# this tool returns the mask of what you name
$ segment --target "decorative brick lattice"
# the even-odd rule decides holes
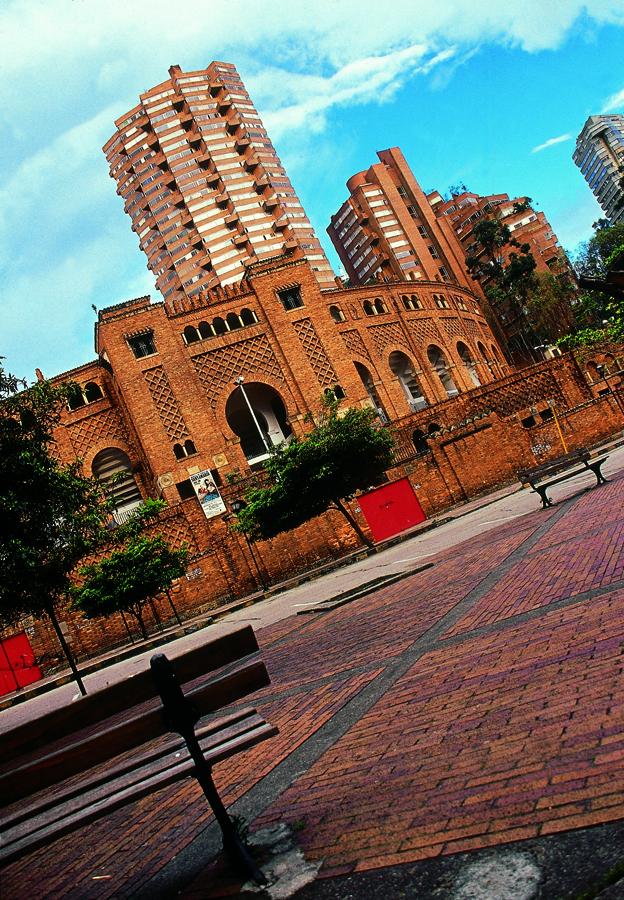
[[[77,458],[85,458],[90,447],[108,440],[115,444],[121,443],[128,444],[128,437],[116,410],[108,409],[96,415],[88,417],[70,427],[69,432],[70,439]]]
[[[371,360],[370,355],[359,332],[355,330],[340,333],[341,336],[348,351],[352,354]]]
[[[332,365],[313,325],[309,319],[304,319],[292,324],[295,330],[319,383],[323,387],[334,386],[337,382],[337,377]]]
[[[193,358],[193,364],[208,396],[211,406],[215,408],[223,388],[229,384],[233,386],[233,379],[241,374],[247,377],[251,375],[268,375],[279,381],[284,381],[283,374],[266,335],[256,337],[214,350]]]
[[[490,409],[495,411],[503,417],[510,416],[529,407],[551,399],[565,407],[566,402],[558,381],[548,370],[527,375],[523,374],[522,378],[515,377],[502,386],[485,386],[480,396],[470,401],[468,412],[470,415]]]
[[[471,319],[467,319],[463,318],[462,323],[463,329],[465,333],[475,340],[480,338],[482,333],[479,327],[476,322]]]
[[[168,543],[175,549],[180,549],[185,543],[192,552],[196,551],[198,546],[188,521],[183,514],[179,514],[173,515],[167,514],[166,517],[161,517],[149,531],[150,536],[154,536],[158,534],[164,534]]]
[[[189,433],[185,423],[177,401],[174,395],[163,367],[158,367],[145,372],[145,378],[151,395],[168,437],[173,440],[185,437]]]
[[[373,342],[376,351],[379,356],[383,356],[385,348],[390,344],[406,345],[406,341],[405,336],[399,324],[395,322],[381,325],[372,326],[368,328],[368,332]]]
[[[464,337],[464,331],[461,325],[458,317],[450,317],[442,319],[442,322],[444,329],[449,337],[454,338],[459,338]]]
[[[439,330],[433,320],[429,319],[420,319],[416,320],[410,320],[409,324],[416,340],[423,348],[432,342],[438,344],[443,340]]]

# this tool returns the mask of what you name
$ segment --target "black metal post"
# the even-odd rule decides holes
[[[211,768],[205,759],[195,733],[195,725],[199,717],[192,705],[184,695],[170,662],[164,654],[155,654],[149,661],[156,687],[162,701],[165,720],[167,727],[181,735],[184,739],[195,766],[194,775],[211,807],[222,832],[224,850],[234,863],[239,863],[247,875],[258,884],[266,884],[267,880],[244,845],[217,791],[212,778]]]

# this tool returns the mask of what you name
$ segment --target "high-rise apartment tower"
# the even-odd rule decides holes
[[[117,130],[104,147],[110,170],[129,215],[159,289],[169,306],[179,297],[191,297],[216,286],[223,286],[242,280],[247,265],[291,252],[307,258],[321,287],[335,287],[334,275],[320,244],[234,65],[215,61],[206,69],[185,73],[176,65],[169,69],[170,79],[141,94],[139,104],[115,122]]]
[[[351,195],[332,218],[328,233],[339,255],[351,284],[364,284],[377,274],[404,280],[450,282],[474,291],[474,284],[466,275],[463,251],[450,223],[444,219],[438,219],[398,147],[377,152],[380,162],[353,176],[346,183]]]
[[[573,158],[598,201],[611,225],[624,221],[624,115],[590,115],[577,139]]]

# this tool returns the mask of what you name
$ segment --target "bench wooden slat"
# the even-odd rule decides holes
[[[53,804],[43,808],[35,802],[26,804],[24,810],[14,817],[0,818],[0,824],[4,832],[10,827],[12,840],[21,838],[40,828],[48,826],[60,819],[78,812],[94,803],[153,776],[179,766],[183,762],[190,759],[186,745],[170,748],[159,756],[150,758],[141,757],[131,761],[136,765],[127,765],[120,771],[114,772],[109,769],[95,777],[84,780],[63,798],[57,796]],[[248,709],[247,714],[217,734],[211,733],[203,738],[200,744],[207,757],[218,752],[221,747],[233,740],[244,738],[267,723],[254,709]],[[36,829],[32,826],[36,819]]]
[[[9,759],[49,742],[51,734],[58,739],[100,722],[114,714],[154,698],[154,685],[150,670],[146,669],[117,684],[109,686],[79,699],[63,708],[51,711],[35,720],[23,724],[0,735],[0,759]],[[246,626],[221,637],[171,660],[179,681],[183,684],[257,652],[259,648],[252,627]]]
[[[0,793],[6,805],[43,789],[168,732],[162,714],[160,702],[137,716],[108,727],[104,724],[102,728],[82,739],[58,749],[54,752],[35,759],[0,776]],[[188,692],[187,696],[203,716],[223,707],[271,683],[263,662],[255,660],[224,676],[214,678]]]
[[[6,844],[0,850],[0,861],[5,864],[33,851],[70,832],[94,821],[104,814],[112,812],[131,802],[138,800],[179,780],[192,774],[194,766],[192,760],[187,759],[164,771],[99,800],[94,801],[88,806],[53,823],[48,827],[37,828],[37,819],[33,820],[33,825],[37,829],[27,836]],[[247,749],[276,734],[278,729],[265,723],[245,735],[220,745],[206,754],[207,762],[211,765],[231,756],[235,753]]]
[[[99,771],[86,777],[66,779],[56,790],[40,792],[23,802],[16,803],[0,816],[0,829],[16,826],[21,821],[36,815],[41,815],[49,809],[65,803],[78,794],[84,795],[87,790],[92,790],[127,773],[156,761],[161,757],[181,751],[186,755],[187,751],[183,739],[178,736],[171,736],[170,739],[163,739],[157,746],[145,752],[106,766],[105,771]],[[205,739],[217,732],[225,731],[244,719],[247,724],[252,716],[256,725],[260,718],[254,709],[248,707],[197,728],[197,736]]]

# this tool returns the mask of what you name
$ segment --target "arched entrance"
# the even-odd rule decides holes
[[[390,354],[389,361],[389,365],[392,372],[398,379],[404,391],[410,410],[415,411],[421,410],[427,406],[427,402],[414,371],[412,363],[406,354],[399,351],[395,351]]]
[[[126,521],[134,510],[144,502],[132,471],[130,460],[125,452],[118,448],[106,448],[98,453],[94,458],[92,464],[92,472],[95,478],[105,486],[107,492],[113,499],[115,508],[112,517],[120,524]]]
[[[256,465],[267,459],[272,449],[285,441],[292,433],[284,403],[280,395],[274,388],[259,382],[245,382],[231,393],[226,404],[225,414],[229,426],[240,439],[243,452],[250,466]]]
[[[383,424],[389,423],[389,418],[384,408],[375,386],[371,373],[365,366],[354,360],[354,364],[360,378],[366,390],[370,400],[380,419]]]

